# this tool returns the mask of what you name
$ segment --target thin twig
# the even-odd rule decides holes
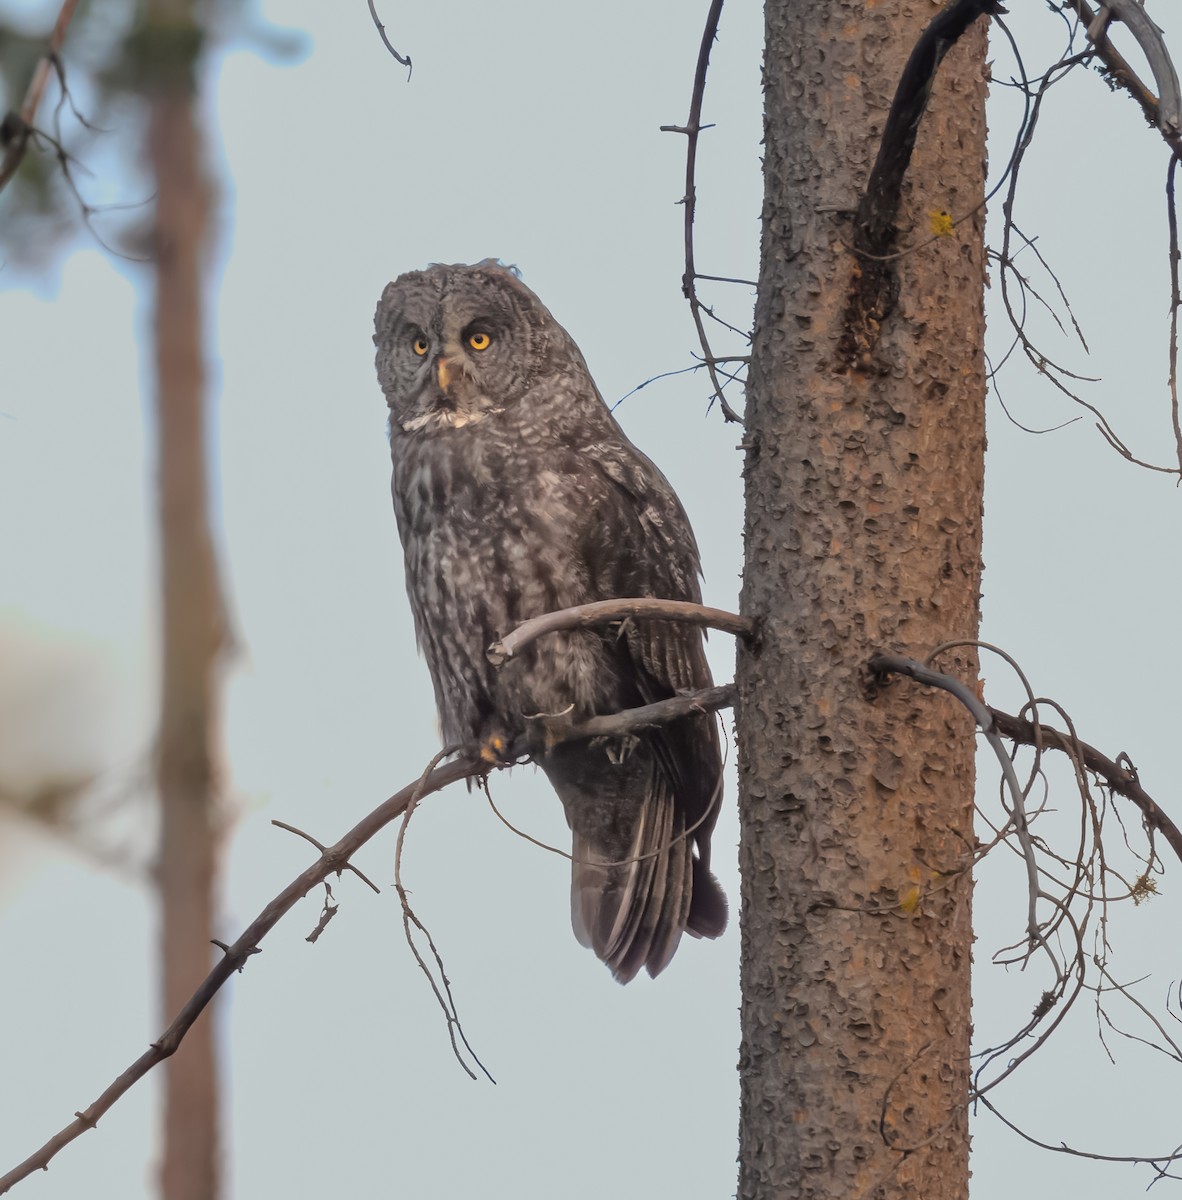
[[[1182,472],[1182,420],[1180,416],[1178,386],[1178,315],[1182,300],[1179,282],[1179,236],[1176,203],[1175,178],[1179,158],[1174,154],[1169,163],[1166,188],[1169,241],[1169,267],[1171,288],[1169,346],[1168,356],[1169,366],[1168,382],[1171,402],[1171,415],[1177,450],[1180,472]]]
[[[1141,79],[1107,36],[1106,23],[1097,23],[1098,13],[1084,0],[1066,0],[1067,5],[1078,15],[1099,58],[1105,66],[1107,77],[1136,100],[1150,125],[1157,128],[1176,156],[1182,154],[1182,137],[1179,130],[1179,89],[1178,80],[1159,29],[1148,17],[1140,0],[1107,0],[1104,6],[1121,19],[1140,46],[1153,71],[1165,104],[1161,102]]]
[[[402,910],[404,938],[421,971],[426,977],[439,1006],[444,1014],[452,1052],[460,1066],[473,1081],[477,1078],[460,1053],[457,1036],[482,1072],[492,1083],[496,1082],[468,1041],[463,1029],[442,958],[429,931],[411,907],[402,878],[402,857],[408,825],[421,797],[421,788],[439,762],[463,748],[457,745],[444,747],[428,764],[420,778],[419,788],[411,798],[402,816],[396,841],[394,868],[394,879]],[[439,975],[439,983],[418,948],[412,930],[412,926],[420,931],[426,939]]]
[[[1044,72],[1034,87],[1027,77],[1025,68],[1015,50],[1021,81],[1017,85],[1025,98],[1026,110],[1009,167],[1009,184],[1002,208],[1004,218],[1001,250],[995,256],[1000,268],[1000,290],[1003,305],[1015,334],[1014,344],[998,366],[997,371],[1015,347],[1019,347],[1036,370],[1064,395],[1096,418],[1098,430],[1111,447],[1129,462],[1147,469],[1176,476],[1182,473],[1182,466],[1167,467],[1138,458],[1126,444],[1100,409],[1083,398],[1073,387],[1074,382],[1097,382],[1071,371],[1052,359],[1032,342],[1025,329],[1028,297],[1032,297],[1052,314],[1054,321],[1063,329],[1058,317],[1015,266],[1017,254],[1026,249],[1030,250],[1053,281],[1077,335],[1086,350],[1087,344],[1060,282],[1036,246],[1014,223],[1013,214],[1021,168],[1038,124],[1044,99],[1050,88],[1065,79],[1070,72],[1093,61],[1097,52],[1093,46],[1083,51],[1067,54]],[[1017,283],[1020,311],[1015,311],[1015,302],[1011,292],[1011,283]],[[1020,250],[1011,253],[1011,244],[1015,235],[1022,243]]]
[[[1109,789],[1131,801],[1140,811],[1147,827],[1161,834],[1182,863],[1182,831],[1161,809],[1143,788],[1135,771],[1123,767],[1086,742],[1079,741],[1052,727],[1013,716],[991,707],[989,712],[999,733],[1017,744],[1038,745],[1058,749],[1070,755],[1078,752],[1083,766],[1101,777]]]
[[[37,62],[19,112],[8,112],[0,126],[0,139],[5,147],[4,159],[0,164],[0,191],[6,186],[19,168],[33,133],[34,121],[50,75],[58,60],[69,24],[78,5],[78,0],[64,0],[48,40],[47,50]]]
[[[272,825],[303,838],[319,850],[322,854],[327,853],[328,848],[311,835],[296,827],[277,819],[272,819]],[[376,893],[380,894],[380,888],[370,880],[367,876],[351,863],[346,862],[343,868],[353,872]]]
[[[466,758],[436,768],[424,784],[419,779],[403,788],[357,823],[349,832],[283,889],[228,949],[162,1035],[71,1122],[32,1155],[0,1179],[0,1195],[37,1169],[46,1169],[55,1154],[85,1131],[96,1127],[98,1120],[144,1075],[175,1052],[191,1026],[227,980],[247,962],[267,933],[310,891],[330,875],[342,870],[353,854],[375,834],[400,815],[419,788],[426,795],[486,768]]]
[[[713,315],[701,302],[696,291],[696,279],[713,278],[696,273],[694,249],[694,225],[696,210],[696,154],[699,135],[707,127],[700,124],[710,52],[716,36],[724,0],[711,0],[701,40],[695,73],[689,114],[685,126],[661,126],[661,131],[683,134],[687,140],[685,193],[683,199],[684,215],[685,268],[682,280],[683,294],[689,304],[713,390],[713,398],[719,402],[724,419],[742,424],[742,418],[730,407],[723,394],[723,386],[715,369],[716,359],[711,348],[702,317],[703,312]]]
[[[1008,1119],[984,1096],[976,1097],[1007,1127],[1028,1142],[1043,1149],[1103,1162],[1148,1163],[1156,1166],[1182,1160],[1182,1146],[1176,1147],[1173,1151],[1161,1154],[1129,1155],[1122,1156],[1103,1154],[1071,1147],[1062,1142],[1052,1143],[1042,1141],[1027,1133],[1020,1127]],[[1158,1167],[1160,1173],[1164,1173],[1163,1168]]]
[[[408,67],[408,74],[407,81],[409,82],[413,69],[412,61],[409,55],[404,56],[392,45],[386,33],[384,24],[380,21],[375,4],[375,0],[368,0],[368,6],[373,22],[379,33],[381,40],[386,48],[396,61]]]

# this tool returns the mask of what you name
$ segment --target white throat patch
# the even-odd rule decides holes
[[[460,428],[480,422],[488,417],[501,413],[503,409],[486,409],[464,412],[441,409],[437,409],[399,423],[401,429],[407,433],[430,429]]]

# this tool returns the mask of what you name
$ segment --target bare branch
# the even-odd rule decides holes
[[[736,687],[731,683],[684,694],[641,707],[609,715],[594,717],[577,726],[568,739],[577,733],[580,738],[603,737],[621,737],[655,727],[692,714],[716,711],[733,706]]]
[[[490,662],[498,667],[540,637],[557,631],[598,626],[630,618],[652,619],[685,622],[715,628],[742,638],[754,637],[757,625],[753,618],[689,602],[649,598],[624,598],[585,604],[542,615],[526,621],[501,640],[492,644],[486,652]]]
[[[1120,755],[1115,762],[1092,746],[1050,726],[1016,717],[991,707],[989,712],[999,733],[1017,744],[1055,748],[1071,755],[1079,753],[1083,766],[1101,777],[1112,791],[1123,796],[1138,807],[1148,828],[1161,833],[1182,863],[1182,832],[1143,789],[1136,771],[1125,755]]]
[[[661,126],[661,131],[683,134],[687,137],[686,184],[683,200],[684,212],[685,268],[682,280],[683,294],[688,302],[712,385],[714,398],[718,400],[725,420],[742,424],[742,418],[730,407],[723,394],[723,386],[715,369],[716,358],[711,348],[702,317],[703,312],[714,316],[701,302],[696,291],[696,280],[714,277],[697,274],[695,266],[694,245],[694,225],[696,210],[696,155],[698,138],[703,129],[711,127],[700,124],[710,52],[717,33],[724,0],[711,0],[702,36],[694,79],[689,116],[684,126]]]
[[[191,1026],[226,981],[257,951],[263,938],[295,904],[330,875],[342,871],[356,850],[402,813],[413,795],[421,789],[423,796],[486,769],[486,765],[463,759],[434,769],[426,781],[414,780],[361,820],[354,828],[281,891],[227,950],[161,1037],[104,1090],[100,1096],[39,1150],[0,1179],[0,1195],[37,1169],[46,1169],[55,1154],[85,1131],[96,1127],[98,1120],[144,1075],[175,1052]]]
[[[272,825],[298,836],[309,842],[323,854],[327,852],[327,847],[314,837],[302,830],[278,819],[272,819]],[[380,894],[380,888],[370,880],[367,876],[351,863],[346,862],[343,869],[349,870],[356,875],[376,893]]]
[[[1085,0],[1067,0],[1067,6],[1078,14],[1111,81],[1129,93],[1139,104],[1149,124],[1157,128],[1176,155],[1182,154],[1182,106],[1177,75],[1163,40],[1162,32],[1148,16],[1140,0],[1108,0],[1097,13]],[[1154,95],[1107,36],[1108,19],[1102,19],[1105,12],[1121,21],[1139,44],[1154,74],[1160,97]]]
[[[225,982],[256,953],[263,938],[309,891],[349,867],[349,861],[358,849],[422,798],[460,780],[486,775],[491,770],[510,766],[518,755],[515,746],[502,764],[492,764],[481,758],[479,745],[470,744],[459,748],[455,761],[437,766],[407,785],[369,813],[276,896],[232,945],[222,947],[225,953],[161,1037],[106,1088],[94,1102],[27,1159],[0,1178],[0,1195],[35,1171],[46,1169],[56,1154],[86,1130],[95,1128],[99,1119],[141,1078],[176,1051],[185,1035]],[[733,704],[734,686],[728,685],[682,696],[610,716],[597,717],[566,732],[563,741],[624,734],[698,711],[713,711]],[[328,922],[323,916],[318,931]]]
[[[1178,387],[1178,319],[1179,309],[1182,305],[1182,291],[1179,284],[1179,269],[1180,251],[1175,189],[1175,178],[1179,157],[1175,154],[1170,160],[1167,172],[1166,192],[1169,241],[1169,267],[1171,288],[1169,346],[1168,353],[1168,385],[1170,393],[1172,426],[1174,433],[1180,473],[1182,473],[1182,417],[1180,413]]]
[[[38,60],[19,112],[8,112],[0,125],[0,142],[6,151],[0,166],[0,191],[6,186],[19,168],[33,133],[34,120],[50,76],[60,53],[69,24],[77,7],[78,0],[64,0],[49,38],[47,52]]]
[[[460,1041],[489,1081],[495,1084],[495,1080],[472,1048],[464,1032],[441,955],[429,931],[412,908],[402,875],[402,857],[407,829],[421,796],[420,790],[415,791],[406,807],[401,820],[396,841],[394,864],[394,883],[402,907],[404,938],[420,969],[427,979],[437,1002],[444,1015],[453,1055],[468,1077],[475,1081],[477,1077],[462,1056],[459,1046]],[[412,926],[421,932],[426,940],[438,972],[439,983],[419,949],[412,931]],[[420,778],[421,785],[440,762],[459,750],[461,746],[446,746],[429,762]]]
[[[972,858],[979,860],[996,846],[1007,846],[1025,860],[1029,903],[1025,939],[994,956],[994,962],[1025,964],[1034,945],[1047,953],[1055,973],[1054,984],[1043,991],[1026,1023],[1002,1044],[980,1052],[971,1099],[981,1100],[1024,1064],[1058,1029],[1083,991],[1094,992],[1103,1045],[1105,1025],[1121,1035],[1177,1058],[1177,1047],[1160,1022],[1136,996],[1108,970],[1107,908],[1115,900],[1132,899],[1136,904],[1157,891],[1151,873],[1160,868],[1154,837],[1159,831],[1182,860],[1182,834],[1143,791],[1135,769],[1123,753],[1114,762],[1080,740],[1065,710],[1053,700],[1036,697],[1016,661],[996,647],[979,641],[957,641],[933,649],[927,661],[957,645],[972,645],[1001,654],[1019,676],[1028,700],[1017,718],[988,706],[965,683],[898,656],[878,655],[869,664],[877,675],[892,670],[953,693],[966,705],[998,751],[993,738],[1007,737],[1015,746],[1030,745],[1036,754],[1030,776],[1004,822],[995,823],[984,811],[980,814],[997,835],[987,844],[976,848]],[[1030,832],[1033,822],[1046,808],[1045,801],[1032,812],[1028,799],[1037,779],[1042,778],[1042,753],[1052,747],[1066,752],[1072,764],[1080,800],[1079,844],[1061,852]],[[1122,794],[1138,805],[1149,844],[1144,851],[1134,850],[1125,836],[1125,845],[1141,863],[1139,877],[1127,880],[1110,862],[1102,826],[1112,795]],[[1114,992],[1124,997],[1151,1025],[1164,1044],[1121,1029],[1104,1009],[1105,997]],[[1047,708],[1054,710],[1065,724],[1067,733],[1025,716]],[[1007,791],[1016,795],[1013,762],[1008,756],[1003,764]],[[1095,913],[1094,950],[1085,950],[1085,935]],[[1051,915],[1039,921],[1037,909],[1049,904]],[[1099,782],[1100,799],[1093,795],[1092,778]],[[1087,982],[1091,971],[1099,973],[1099,982]],[[1011,844],[1010,830],[1018,830],[1017,845]],[[1111,889],[1110,879],[1120,882],[1120,891]],[[994,1076],[986,1080],[986,1072],[996,1064]]]
[[[402,56],[390,41],[386,33],[384,25],[379,18],[375,4],[375,0],[368,0],[368,7],[374,24],[384,45],[395,60],[408,67],[408,83],[410,79],[413,69],[412,61],[409,55]]]
[[[985,1096],[978,1096],[979,1100],[1012,1131],[1028,1142],[1042,1149],[1089,1159],[1096,1161],[1120,1163],[1149,1163],[1155,1166],[1161,1176],[1176,1178],[1178,1176],[1166,1176],[1166,1168],[1172,1163],[1182,1160],[1182,1145],[1166,1153],[1122,1156],[1103,1154],[1071,1147],[1064,1143],[1050,1143],[1039,1140],[1008,1119]]]
[[[1048,725],[1018,717],[982,703],[963,682],[925,667],[914,660],[892,655],[875,655],[870,661],[869,668],[877,674],[889,672],[906,674],[920,682],[941,688],[955,695],[969,709],[981,730],[988,734],[994,731],[1020,745],[1055,748],[1073,757],[1077,756],[1083,767],[1099,775],[1110,789],[1134,803],[1141,812],[1148,828],[1161,833],[1182,863],[1182,831],[1143,789],[1136,771],[1126,754],[1114,761],[1089,744]]]

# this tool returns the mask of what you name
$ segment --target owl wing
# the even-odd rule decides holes
[[[631,530],[615,529],[626,552],[617,556],[617,578],[610,582],[617,590],[609,595],[632,595],[701,602],[699,553],[689,520],[673,489],[652,462],[629,446],[630,454],[601,459],[600,469],[626,500],[623,511]],[[667,752],[667,768],[683,803],[687,829],[692,827],[704,867],[709,867],[709,840],[720,805],[721,750],[716,722],[712,715],[703,714],[671,723],[654,732],[658,744]],[[624,628],[624,638],[640,703],[649,704],[682,692],[710,687],[713,681],[705,655],[703,630],[683,622],[628,621]],[[708,781],[710,786],[699,786],[697,781]]]
[[[698,936],[719,936],[726,924],[726,900],[709,871],[709,838],[721,801],[721,757],[714,717],[701,713],[637,735],[618,762],[608,763],[603,747],[576,745],[558,748],[547,770],[566,807],[574,831],[575,861],[572,873],[572,920],[579,939],[593,948],[622,982],[632,978],[643,965],[654,976],[669,962],[685,929]],[[624,441],[600,445],[584,461],[589,520],[581,553],[593,599],[642,596],[699,601],[698,554],[689,523],[671,487],[651,462]],[[627,621],[619,632],[605,636],[615,683],[614,694],[606,698],[604,711],[638,706],[711,684],[699,629],[671,622]]]

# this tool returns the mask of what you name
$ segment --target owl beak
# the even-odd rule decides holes
[[[436,363],[436,373],[438,385],[445,394],[451,381],[451,375],[446,358],[440,357]]]

